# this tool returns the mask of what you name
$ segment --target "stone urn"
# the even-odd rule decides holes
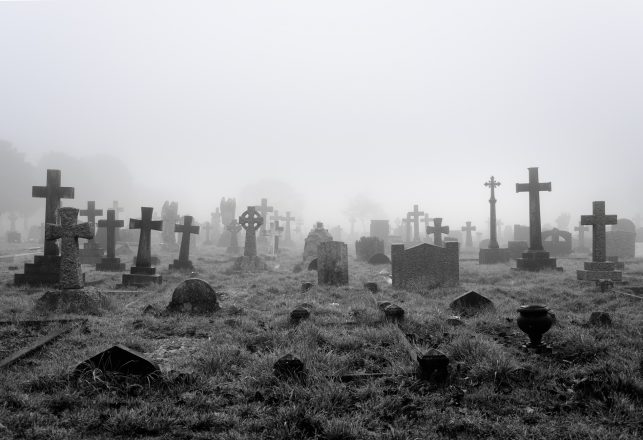
[[[547,347],[542,342],[542,337],[551,327],[554,320],[546,306],[540,305],[528,305],[526,306],[522,306],[517,310],[519,314],[517,321],[518,326],[522,331],[528,335],[530,339],[530,343],[526,345],[527,348],[540,349]]]

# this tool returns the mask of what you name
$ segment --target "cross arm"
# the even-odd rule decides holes
[[[155,221],[151,221],[150,224],[150,229],[160,231],[162,230],[163,222],[162,220],[159,220]]]
[[[90,239],[94,237],[95,233],[95,225],[90,222],[86,222],[88,223],[83,223],[75,225],[73,229],[75,235],[81,238]]]

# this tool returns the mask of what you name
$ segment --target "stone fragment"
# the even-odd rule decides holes
[[[168,312],[183,312],[195,314],[205,314],[214,312],[220,309],[215,291],[206,281],[196,278],[192,278],[184,281],[177,286],[173,292],[171,301],[167,307]]]
[[[379,288],[376,282],[366,282],[363,287],[372,293],[377,293],[379,290]]]
[[[446,319],[447,324],[451,325],[455,327],[464,325],[464,323],[460,317],[456,315],[453,315]]]
[[[310,317],[310,311],[306,308],[299,306],[292,310],[290,314],[290,318],[291,322],[297,324],[301,321]]]
[[[310,282],[303,282],[301,286],[301,293],[304,293],[311,289],[313,286],[314,285]]]
[[[450,309],[459,313],[469,315],[475,314],[475,313],[484,309],[495,309],[493,302],[487,298],[474,291],[470,291],[460,296],[450,303]]]
[[[123,345],[118,344],[90,358],[77,366],[74,372],[77,375],[97,369],[104,372],[117,373],[125,375],[146,376],[161,373],[158,365],[145,357],[140,353]]]
[[[403,308],[395,304],[390,304],[384,308],[384,313],[387,321],[392,322],[398,322],[403,320],[405,312]]]
[[[431,349],[423,355],[418,357],[418,375],[420,379],[441,382],[445,380],[448,376],[448,371],[449,359],[444,353],[436,349]]]

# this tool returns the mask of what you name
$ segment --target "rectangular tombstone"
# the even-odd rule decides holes
[[[414,290],[429,289],[444,285],[456,285],[459,281],[459,242],[446,242],[443,247],[424,243],[407,249],[403,244],[396,244],[391,246],[393,287]]]
[[[606,241],[607,255],[611,257],[617,257],[625,259],[630,258],[634,258],[635,256],[636,233],[617,230],[614,230],[606,232]]]
[[[337,241],[319,242],[317,259],[318,285],[344,285],[348,284],[348,248],[345,243]]]

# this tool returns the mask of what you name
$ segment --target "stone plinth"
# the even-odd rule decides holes
[[[479,254],[479,264],[490,264],[505,263],[510,261],[510,254],[508,249],[498,248],[495,249],[491,248],[485,249],[480,249]]]
[[[261,257],[257,256],[241,256],[236,259],[233,266],[232,271],[253,272],[262,271],[267,269],[267,265]]]
[[[122,281],[122,285],[145,286],[151,284],[162,284],[162,276],[157,274],[156,273],[156,267],[140,267],[134,266],[130,268],[130,274],[123,274]]]
[[[595,281],[603,279],[608,279],[614,281],[622,281],[622,272],[615,270],[615,262],[584,262],[584,270],[577,270],[577,279],[585,281]]]
[[[517,259],[517,270],[535,271],[548,270],[558,270],[562,271],[562,268],[556,267],[556,258],[550,258],[549,252],[545,251],[527,251],[522,254],[522,258]]]
[[[103,271],[120,272],[125,271],[125,264],[120,262],[120,258],[102,258],[100,262],[96,264],[96,271]]]
[[[184,261],[183,261],[179,259],[175,259],[172,264],[169,265],[169,270],[193,270],[194,268],[193,264],[190,260]]]
[[[34,258],[34,263],[26,263],[25,265],[24,274],[14,274],[14,284],[18,285],[22,285],[26,284],[31,285],[37,285],[41,284],[52,285],[59,283],[60,277],[60,265],[61,257],[54,255],[36,255]]]

